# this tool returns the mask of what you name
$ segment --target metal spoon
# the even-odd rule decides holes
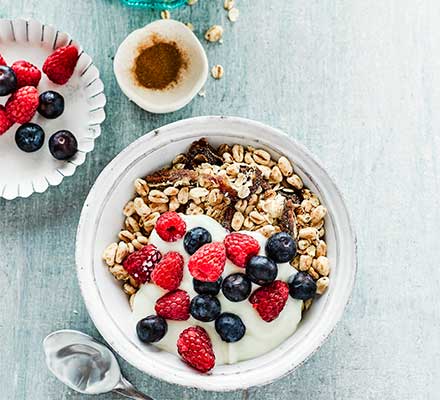
[[[152,398],[140,392],[122,376],[119,365],[113,353],[105,346],[86,334],[72,330],[60,330],[50,334],[44,339],[43,344],[48,368],[59,380],[77,392],[85,394],[100,394],[112,391],[134,400],[153,400]]]

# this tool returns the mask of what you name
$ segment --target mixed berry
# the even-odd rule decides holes
[[[221,293],[228,300],[232,302],[248,301],[263,321],[269,323],[277,318],[284,308],[290,296],[295,299],[307,300],[315,296],[316,284],[307,273],[299,272],[291,276],[287,282],[278,279],[278,263],[290,262],[296,256],[296,244],[290,235],[283,233],[276,234],[269,238],[265,247],[266,256],[260,255],[260,243],[255,239],[246,233],[230,233],[220,242],[212,241],[212,235],[205,228],[197,227],[187,231],[185,222],[177,212],[166,212],[159,217],[156,224],[156,232],[163,241],[172,242],[182,239],[188,259],[188,270],[193,278],[193,287],[196,294],[193,298],[184,290],[180,289],[184,268],[184,256],[174,251],[163,254],[152,244],[146,246],[128,256],[124,262],[124,269],[139,283],[151,282],[167,291],[155,304],[155,315],[151,315],[139,321],[137,325],[137,333],[141,342],[154,343],[163,338],[167,332],[167,321],[186,321],[191,317],[202,323],[214,323],[215,330],[223,342],[230,343],[241,341],[246,332],[246,326],[239,315],[222,310],[222,304],[217,296]],[[176,344],[178,353],[189,365],[202,372],[208,372],[215,365],[215,356],[210,338],[206,330],[200,326],[191,326],[181,333]],[[243,271],[222,276],[227,259]]]
[[[64,97],[56,91],[47,91],[40,94],[37,88],[43,75],[38,67],[25,60],[19,60],[8,66],[4,58],[0,54],[0,97],[10,96],[7,100],[5,106],[0,106],[0,135],[6,133],[15,122],[21,125],[16,131],[15,138],[18,148],[26,152],[34,152],[40,149],[44,143],[45,133],[42,127],[30,122],[37,112],[46,119],[57,119],[64,111]],[[52,54],[48,56],[42,68],[49,80],[56,84],[63,85],[67,83],[72,76],[78,60],[78,51],[75,46],[69,45],[57,49]],[[74,135],[70,131],[62,130],[52,134],[49,140],[49,149],[54,158],[61,160],[66,160],[72,157],[78,151],[78,144]]]

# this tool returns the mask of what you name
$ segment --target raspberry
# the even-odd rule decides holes
[[[250,296],[249,300],[253,307],[259,314],[264,321],[270,322],[276,319],[285,306],[289,293],[289,287],[285,282],[277,280],[267,286],[258,289]]]
[[[161,239],[167,242],[172,242],[176,241],[180,239],[185,235],[186,229],[186,225],[182,218],[176,212],[170,211],[162,214],[158,219],[155,227],[157,232]]]
[[[17,79],[17,88],[28,86],[32,86],[37,87],[41,78],[41,73],[39,69],[34,65],[24,60],[20,60],[13,63],[11,67],[15,74]]]
[[[215,355],[212,346],[211,340],[206,331],[202,327],[194,326],[186,329],[180,334],[177,343],[177,348],[178,352],[185,362],[200,372],[207,372],[213,368],[215,364]]]
[[[155,310],[158,315],[166,319],[173,320],[179,320],[181,321],[189,319],[190,299],[188,293],[182,290],[177,290],[175,291],[169,292],[157,300],[155,307]]]
[[[141,249],[132,253],[124,260],[123,265],[124,269],[139,283],[144,283],[150,281],[151,274],[155,267],[158,261],[161,259],[162,255],[161,254],[154,245],[147,245]]]
[[[38,92],[36,88],[32,86],[26,86],[19,89],[11,95],[6,104],[6,111],[9,119],[15,122],[22,124],[26,123],[30,121],[34,115],[37,109],[39,102],[39,97]]]
[[[157,285],[167,290],[174,290],[178,288],[181,282],[183,275],[184,259],[179,253],[175,252],[169,252],[163,256],[162,260],[157,264],[151,276],[152,281]]]
[[[225,266],[226,260],[225,246],[219,242],[212,243],[209,243],[204,245],[195,252],[190,258],[188,264],[188,268],[191,275],[197,280],[205,282],[215,282],[222,274]]]
[[[242,268],[245,268],[248,262],[253,256],[257,255],[260,249],[260,246],[257,240],[250,236],[246,234],[240,233],[233,233],[225,236],[224,242],[226,249],[226,254],[229,259],[236,265]]]
[[[74,45],[68,45],[57,49],[47,58],[43,66],[43,71],[48,77],[54,83],[62,85],[68,82],[72,75],[76,66],[78,59],[78,51]]]
[[[7,131],[13,124],[13,123],[8,117],[4,106],[0,105],[0,135],[1,135]]]
[[[0,65],[7,66],[7,64],[5,60],[0,53]]]

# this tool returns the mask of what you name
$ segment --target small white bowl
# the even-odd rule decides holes
[[[108,343],[126,360],[139,369],[155,377],[177,384],[211,391],[228,391],[266,384],[294,370],[316,350],[320,347],[341,317],[353,287],[356,268],[356,250],[355,239],[347,210],[339,190],[323,168],[307,149],[276,129],[250,120],[226,117],[201,117],[180,121],[160,128],[138,139],[124,150],[104,169],[91,190],[83,208],[77,234],[76,253],[77,272],[82,293],[87,308],[97,328]],[[113,242],[123,223],[122,208],[133,195],[133,183],[136,178],[146,175],[170,162],[176,154],[186,151],[191,143],[202,137],[207,137],[211,144],[238,143],[263,148],[278,156],[283,154],[293,162],[297,173],[301,176],[307,186],[318,194],[329,211],[326,221],[326,238],[328,245],[328,255],[332,267],[330,285],[325,294],[315,301],[292,336],[271,352],[247,361],[215,367],[210,374],[201,374],[188,367],[174,355],[141,343],[136,335],[126,295],[122,291],[119,284],[108,271],[101,258],[102,252],[109,243]]]
[[[125,95],[143,109],[153,113],[166,113],[175,111],[182,108],[192,100],[205,84],[208,74],[208,62],[206,54],[200,42],[187,26],[180,22],[173,20],[157,20],[129,34],[119,47],[114,58],[114,71],[118,84]],[[145,88],[137,83],[132,71],[135,59],[138,54],[139,44],[145,46],[152,42],[152,38],[157,36],[176,43],[187,57],[187,67],[182,73],[181,79],[172,87],[162,90],[154,90]]]
[[[42,126],[45,132],[45,143],[39,151],[32,153],[25,153],[18,148],[15,142],[15,132],[20,124],[14,124],[7,132],[0,136],[0,197],[11,200],[17,197],[28,197],[35,192],[42,193],[50,186],[59,185],[64,177],[73,175],[77,167],[85,162],[86,154],[93,150],[95,139],[100,136],[101,130],[100,125],[105,119],[104,107],[106,102],[103,84],[99,77],[99,72],[92,60],[67,33],[61,32],[51,25],[45,25],[33,19],[18,19],[14,20],[0,19],[0,52],[9,64],[19,60],[25,60],[34,64],[41,70],[44,61],[56,48],[73,43],[79,50],[79,59],[73,75],[66,85],[55,85],[43,74],[37,89],[41,93],[47,90],[53,90],[63,94],[65,101],[65,110],[61,116],[53,120],[47,119],[36,113],[32,121]],[[71,130],[78,140],[78,152],[69,161],[60,161],[53,158],[49,151],[48,142],[51,135],[61,129]],[[0,104],[4,104],[8,97],[0,97]]]

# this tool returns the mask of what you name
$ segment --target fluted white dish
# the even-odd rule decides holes
[[[200,117],[180,121],[155,130],[138,139],[119,154],[103,171],[94,184],[84,205],[77,233],[76,253],[77,273],[85,304],[98,330],[115,351],[135,367],[155,377],[177,384],[211,391],[226,391],[246,388],[269,383],[294,370],[322,345],[341,317],[352,292],[356,269],[356,243],[348,212],[341,194],[323,167],[309,151],[297,142],[278,130],[254,121],[231,117]],[[122,208],[133,195],[133,183],[135,179],[152,172],[172,161],[175,155],[187,150],[191,142],[205,136],[213,145],[239,143],[265,149],[275,156],[283,154],[294,163],[295,170],[302,178],[306,186],[317,193],[329,211],[326,220],[326,238],[331,266],[330,286],[323,296],[318,298],[299,324],[297,331],[279,346],[270,352],[253,359],[230,365],[218,365],[208,374],[201,374],[187,366],[174,355],[142,343],[137,338],[127,297],[122,291],[119,284],[109,272],[101,257],[103,251],[109,243],[114,242],[124,220]]]
[[[35,192],[42,193],[50,186],[59,185],[65,177],[73,175],[77,167],[84,163],[87,154],[93,150],[95,140],[101,133],[100,125],[105,119],[104,107],[106,102],[103,84],[90,56],[83,51],[80,45],[73,40],[69,34],[59,31],[53,26],[44,24],[32,19],[0,19],[0,52],[9,65],[18,60],[25,60],[34,64],[41,70],[44,61],[56,48],[73,43],[79,50],[79,59],[73,75],[66,85],[57,85],[51,82],[43,72],[38,91],[54,90],[62,94],[65,100],[65,108],[63,114],[55,120],[46,119],[37,113],[31,121],[42,126],[45,132],[45,143],[41,149],[33,153],[25,153],[15,145],[15,132],[20,124],[14,124],[7,132],[0,136],[0,197],[10,200],[19,197],[28,197]],[[49,152],[48,141],[51,135],[61,129],[70,130],[78,139],[78,151],[74,157],[67,161],[60,161],[53,158]],[[4,104],[8,97],[0,97],[0,104]]]

